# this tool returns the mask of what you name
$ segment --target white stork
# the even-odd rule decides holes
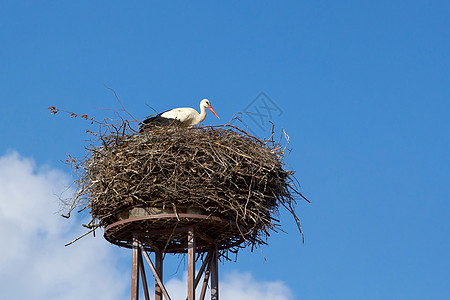
[[[200,103],[200,115],[196,110],[192,108],[177,108],[169,110],[152,117],[148,118],[142,122],[141,131],[148,125],[166,126],[171,125],[177,125],[181,127],[188,127],[199,124],[204,120],[206,116],[206,112],[205,108],[208,108],[216,117],[220,119],[212,107],[208,99],[203,99]]]

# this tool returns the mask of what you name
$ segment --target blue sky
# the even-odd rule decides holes
[[[51,105],[101,118],[111,113],[97,108],[119,108],[114,96],[104,85],[113,88],[129,111],[140,120],[152,113],[147,104],[160,111],[179,106],[197,107],[200,99],[209,98],[221,121],[208,114],[205,124],[217,124],[228,121],[234,113],[241,111],[263,91],[283,112],[272,118],[278,129],[284,128],[290,137],[291,154],[286,160],[289,168],[295,170],[304,194],[312,200],[311,204],[300,201],[297,208],[305,233],[305,245],[300,244],[294,221],[285,214],[281,215],[286,234],[273,234],[264,250],[265,262],[260,252],[241,251],[237,262],[221,264],[221,277],[245,275],[257,288],[267,283],[279,283],[281,299],[448,299],[450,295],[448,271],[450,267],[449,179],[450,39],[449,3],[445,1],[302,1],[265,2],[235,1],[220,2],[104,1],[1,1],[0,6],[0,147],[0,156],[5,163],[3,178],[16,178],[5,170],[27,170],[31,182],[46,182],[42,186],[53,190],[53,171],[68,177],[60,185],[69,184],[71,171],[62,161],[67,153],[82,157],[88,137],[84,129],[96,129],[85,122],[61,115],[51,116],[46,108]],[[98,236],[70,247],[76,250],[59,249],[57,254],[72,253],[107,253],[110,259],[97,268],[110,283],[127,274],[132,253],[110,245]],[[57,231],[54,243],[70,240],[79,232],[75,223],[49,220],[49,226],[68,226]],[[119,293],[128,299],[129,278],[125,276]],[[10,199],[3,196],[0,215],[6,215]],[[263,136],[268,128],[259,128],[249,120],[248,125]],[[39,201],[55,203],[54,199],[44,193]],[[41,299],[51,299],[49,292],[43,289]],[[2,254],[13,261],[21,255]],[[273,291],[265,290],[267,297],[274,298]],[[60,218],[53,211],[47,218]],[[8,275],[0,270],[3,283]],[[182,271],[174,277],[181,279]]]

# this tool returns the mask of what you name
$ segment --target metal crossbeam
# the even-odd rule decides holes
[[[140,254],[138,258],[139,258],[139,267],[141,275],[144,292],[145,300],[150,300],[150,298],[148,288],[147,280],[145,272],[145,270],[143,262],[142,254]]]
[[[210,274],[211,260],[211,256],[210,259],[208,262],[208,266],[205,272],[205,274],[204,279],[200,296],[200,299],[198,300],[203,300],[205,299],[206,291],[209,279]]]
[[[143,247],[141,243],[139,243],[139,246],[153,274],[157,283],[162,290],[163,293],[166,298],[166,300],[171,300],[171,299],[165,287],[164,286],[160,277],[156,271],[156,270],[150,258],[147,253]]]
[[[202,275],[203,275],[204,269],[205,271],[206,266],[210,264],[210,261],[213,253],[211,252],[213,251],[209,251],[204,261],[203,262],[201,267],[195,279],[195,287],[197,287]]]

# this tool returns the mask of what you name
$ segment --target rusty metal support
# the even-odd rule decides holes
[[[161,280],[162,282],[163,280],[163,256],[162,252],[158,250],[159,251],[155,251],[155,268],[156,272]],[[162,294],[162,290],[160,286],[159,286],[157,281],[155,278],[155,300],[161,300],[163,299]]]
[[[195,235],[194,228],[189,226],[188,231],[188,300],[195,300],[195,247],[196,249],[195,240]]]
[[[195,300],[196,289],[203,277],[202,287],[199,296],[199,300],[205,300],[209,282],[211,289],[211,300],[218,300],[219,296],[218,281],[219,281],[218,266],[218,246],[215,240],[207,234],[203,233],[197,228],[190,224],[182,228],[178,228],[179,232],[186,232],[182,235],[187,244],[180,242],[175,242],[185,254],[187,249],[188,267],[188,275],[187,300]],[[162,244],[154,243],[147,232],[142,233],[138,231],[127,231],[132,234],[132,238],[128,237],[128,246],[132,248],[131,300],[139,300],[140,284],[140,278],[142,279],[143,291],[146,300],[150,300],[149,290],[143,258],[145,258],[155,279],[155,300],[171,300],[163,283],[163,263],[164,253],[161,249]],[[195,270],[197,246],[199,246],[200,252],[208,250],[207,254],[201,254],[204,259],[197,274]],[[147,251],[155,252],[155,266],[152,261]],[[160,230],[162,233],[165,229]]]
[[[205,277],[206,278],[209,278],[209,272],[213,251],[209,250],[207,255],[203,262],[201,267],[196,276],[194,285],[194,289],[196,289],[200,280],[202,276],[205,271],[205,267],[206,269],[207,267],[208,277],[206,277],[207,276],[205,272]],[[206,280],[206,284],[207,286],[207,281],[209,280]],[[203,290],[202,288],[202,292],[203,294]],[[187,300],[188,300],[187,296],[186,299]]]
[[[196,278],[195,279],[195,288],[197,287],[200,280],[207,265],[208,266],[210,263],[213,252],[210,250],[207,255],[204,261],[203,262],[201,267],[197,274]]]
[[[141,250],[139,247],[139,267],[141,275],[144,292],[145,300],[150,300],[150,299],[147,280],[145,272]]]
[[[140,252],[138,236],[135,232],[133,235],[132,252],[132,269],[131,296],[131,300],[138,300],[139,296],[139,260]]]
[[[210,250],[214,252],[213,253],[211,260],[211,300],[219,300],[219,296],[218,283],[219,280],[218,275],[218,253],[217,244],[215,247]]]
[[[168,293],[163,284],[162,280],[156,271],[155,267],[152,262],[150,258],[145,250],[141,244],[139,242],[139,246],[153,274],[158,285],[161,289],[166,299],[167,300],[171,300],[171,299]]]
[[[207,261],[208,265],[206,270],[205,273],[204,279],[200,296],[199,300],[203,300],[205,299],[206,291],[209,279],[210,273],[211,262],[211,258],[210,256],[209,260],[204,260]]]

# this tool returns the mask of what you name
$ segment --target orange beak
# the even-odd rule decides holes
[[[208,106],[207,108],[219,119],[220,119],[218,115],[216,113],[212,107],[213,106]]]

